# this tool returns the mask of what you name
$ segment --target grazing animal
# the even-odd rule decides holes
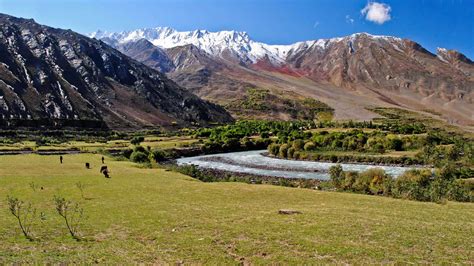
[[[109,169],[108,171],[107,165],[106,167],[105,165],[101,167],[100,172],[101,173],[103,174],[105,178],[110,178],[109,173]]]
[[[90,165],[87,161],[85,164],[85,167],[88,169],[90,169]]]
[[[107,166],[105,165],[103,167],[102,165],[100,169],[100,173],[101,173],[106,170],[107,170]]]

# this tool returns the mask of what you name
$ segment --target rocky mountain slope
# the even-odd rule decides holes
[[[179,32],[169,28],[153,28],[118,33],[96,32],[91,37],[99,38],[117,47],[126,54],[151,66],[158,63],[168,65],[169,61],[173,62],[172,67],[166,70],[168,76],[180,84],[184,85],[200,96],[225,105],[231,105],[248,97],[249,88],[266,90],[272,95],[289,95],[287,99],[293,101],[300,98],[313,98],[326,103],[335,110],[336,119],[368,119],[377,116],[366,109],[377,106],[396,107],[422,112],[445,119],[452,123],[468,126],[474,124],[473,90],[474,86],[474,65],[472,61],[457,51],[439,50],[436,56],[413,41],[389,36],[376,36],[365,33],[360,33],[345,37],[301,42],[289,45],[270,45],[253,41],[246,33],[233,31],[211,32],[199,30],[188,32]],[[144,39],[168,56],[165,60],[151,60],[152,56],[136,57],[130,50],[141,50],[137,43]],[[126,45],[132,47],[129,51],[120,48]]]
[[[230,115],[220,106],[204,101],[175,83],[159,72],[133,60],[101,41],[94,40],[69,30],[62,30],[40,25],[31,20],[22,19],[0,14],[0,117],[1,125],[26,125],[37,126],[61,123],[72,126],[110,127],[115,128],[153,126],[232,121]],[[162,62],[168,57],[157,50],[154,60]],[[167,70],[164,64],[162,70]]]

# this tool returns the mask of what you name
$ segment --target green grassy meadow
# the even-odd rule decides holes
[[[474,204],[449,202],[445,204],[428,203],[346,193],[239,183],[203,183],[183,175],[157,168],[149,169],[127,161],[115,161],[107,157],[106,163],[111,171],[111,179],[105,179],[99,172],[101,154],[64,155],[64,164],[60,165],[58,156],[24,155],[0,156],[0,263],[116,263],[205,263],[209,264],[268,263],[312,264],[317,263],[348,263],[352,264],[381,263],[453,263],[474,264]],[[6,199],[8,194],[32,203],[40,211],[45,213],[45,221],[38,219],[32,228],[39,240],[31,242],[24,238],[13,216],[9,213]],[[69,236],[64,223],[56,213],[53,198],[56,194],[80,203],[87,215],[80,230],[86,240],[77,242]],[[303,212],[297,215],[279,215],[278,209],[294,209]],[[84,199],[76,185],[77,181],[85,184]],[[85,161],[91,163],[92,169],[84,168]],[[39,187],[34,192],[30,185],[33,182]]]

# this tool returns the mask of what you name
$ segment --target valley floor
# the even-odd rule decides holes
[[[445,204],[427,203],[372,196],[263,185],[251,185],[240,183],[203,183],[186,176],[161,169],[146,169],[130,162],[106,160],[112,179],[105,179],[99,172],[101,154],[64,155],[64,163],[60,165],[58,156],[22,155],[0,157],[0,263],[26,262],[107,263],[206,263],[210,264],[235,263],[354,263],[358,264],[375,263],[474,263],[473,245],[474,225],[474,204],[449,202]],[[38,220],[31,229],[40,240],[32,242],[24,239],[14,217],[9,213],[6,201],[7,194],[29,202],[45,215],[44,221]],[[87,240],[78,242],[69,237],[64,223],[56,213],[53,198],[56,194],[80,203],[87,217],[80,230]],[[294,209],[303,213],[295,215],[279,215],[279,209]],[[85,186],[83,199],[77,185],[79,181]],[[85,161],[91,163],[92,169],[84,168]]]

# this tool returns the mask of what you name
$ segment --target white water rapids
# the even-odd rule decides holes
[[[328,169],[338,163],[320,162],[306,161],[288,160],[269,157],[262,155],[267,150],[254,151],[236,152],[181,158],[177,160],[177,165],[195,165],[199,168],[221,170],[231,172],[259,175],[290,178],[304,178],[325,180],[329,179]],[[346,163],[340,163],[344,171],[355,171],[360,172],[372,168],[380,168],[393,177],[397,177],[413,167],[389,166],[374,165]]]

